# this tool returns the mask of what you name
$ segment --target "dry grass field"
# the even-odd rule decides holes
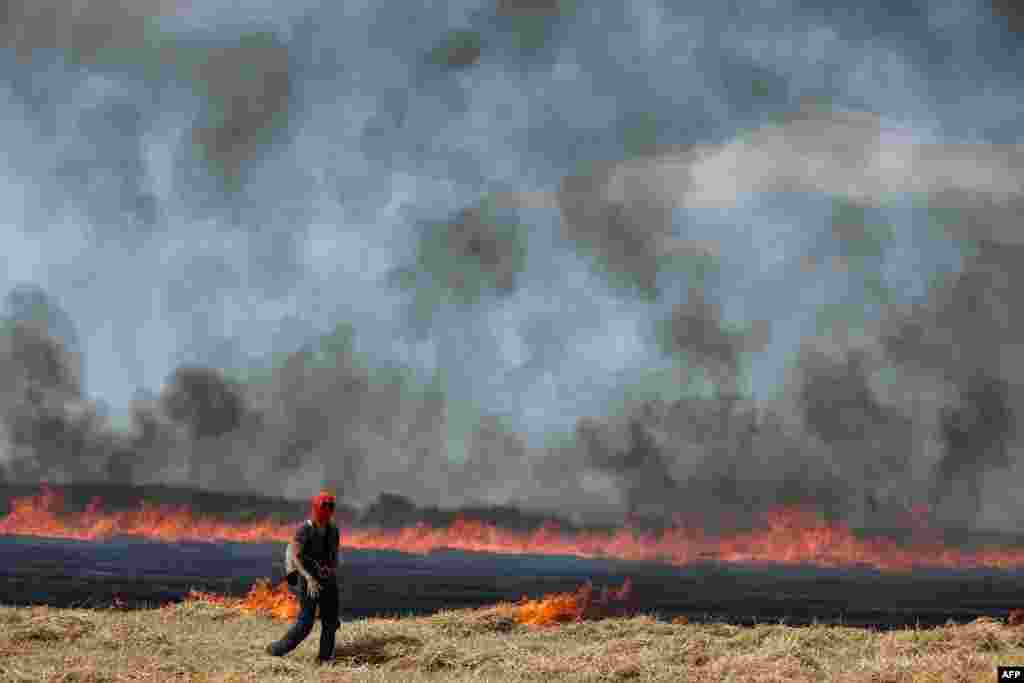
[[[774,623],[745,628],[723,624],[665,623],[648,616],[587,621],[544,627],[519,625],[509,604],[486,609],[445,612],[425,617],[357,620],[341,624],[335,661],[322,667],[314,664],[319,626],[299,649],[283,659],[265,655],[262,648],[287,628],[281,620],[195,599],[149,610],[24,608],[0,607],[0,680],[4,683],[91,683],[139,681],[249,682],[334,681],[729,681],[840,681],[856,682],[994,681],[996,664],[1024,664],[1024,628],[989,619],[926,630],[877,631],[830,626],[790,627]]]

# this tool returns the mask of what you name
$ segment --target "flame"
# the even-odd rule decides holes
[[[504,530],[490,523],[458,516],[448,527],[434,528],[422,523],[396,530],[386,530],[342,527],[344,547],[358,549],[390,549],[423,554],[442,548],[508,554],[574,555],[580,557],[659,561],[681,566],[700,560],[813,564],[826,567],[865,566],[898,573],[920,567],[1024,569],[1024,548],[994,547],[968,551],[945,546],[927,525],[928,511],[922,507],[908,511],[907,527],[915,529],[912,541],[901,543],[883,537],[859,538],[846,523],[825,521],[814,512],[797,507],[783,507],[767,512],[761,528],[721,537],[706,536],[699,525],[679,523],[659,533],[641,532],[627,525],[610,533],[594,532],[565,533],[552,521],[529,533]],[[0,535],[27,535],[95,540],[119,536],[138,536],[167,542],[188,541],[287,542],[293,537],[295,524],[264,521],[237,523],[196,515],[187,507],[142,504],[138,510],[106,512],[97,498],[83,512],[66,513],[62,492],[44,485],[38,495],[13,499],[9,515],[0,519]]]
[[[217,520],[195,516],[187,506],[154,505],[143,502],[138,510],[110,512],[102,511],[102,499],[94,498],[84,511],[73,515],[65,513],[64,497],[61,491],[44,484],[37,496],[16,498],[11,501],[9,514],[0,520],[0,535],[22,535],[90,540],[101,540],[115,536],[135,536],[168,542],[214,540],[242,542],[287,541],[294,535],[294,525],[286,525],[265,521],[236,525]]]
[[[588,581],[572,593],[553,593],[536,600],[531,600],[524,596],[518,603],[509,606],[518,624],[534,626],[550,626],[574,621],[593,620],[615,616],[624,616],[636,611],[636,607],[631,598],[631,581],[628,577],[620,589],[610,590],[605,586],[596,597],[593,585]],[[297,600],[284,582],[275,587],[266,578],[255,583],[245,598],[237,598],[194,590],[190,591],[186,600],[193,602],[200,602],[237,610],[243,613],[267,616],[285,621],[292,621],[297,617],[300,607]],[[162,606],[169,609],[173,602]]]
[[[599,597],[595,598],[592,584],[588,581],[574,593],[557,593],[548,595],[538,600],[529,600],[524,597],[515,607],[516,621],[520,624],[536,626],[548,626],[567,622],[598,619],[613,616],[621,616],[635,610],[635,606],[631,602],[631,581],[627,578],[621,588],[613,591],[604,586]]]
[[[194,590],[189,593],[188,600],[207,603],[235,609],[245,613],[268,616],[287,621],[291,621],[297,617],[300,608],[297,600],[289,590],[286,583],[282,582],[276,587],[272,586],[269,580],[263,579],[254,584],[245,598],[235,598]]]

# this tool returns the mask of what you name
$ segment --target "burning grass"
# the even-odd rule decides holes
[[[573,593],[558,593],[531,600],[525,596],[517,603],[504,603],[488,610],[478,610],[468,618],[461,616],[453,621],[442,616],[436,623],[451,634],[471,635],[477,632],[502,632],[511,630],[512,625],[549,626],[575,621],[591,620],[624,615],[635,612],[636,608],[631,598],[631,583],[629,579],[616,591],[604,587],[598,595],[589,581]],[[263,615],[285,621],[292,621],[300,611],[298,601],[283,582],[273,587],[267,579],[256,583],[245,598],[236,598],[192,590],[189,596],[190,600],[219,606],[247,614]]]
[[[432,680],[469,681],[828,681],[991,681],[996,664],[1024,664],[1024,617],[1015,611],[1005,623],[984,618],[964,626],[884,632],[821,626],[798,628],[767,624],[746,628],[726,624],[666,623],[635,614],[629,582],[615,590],[584,585],[576,591],[480,609],[442,612],[428,617],[360,620],[341,625],[335,662],[324,668],[315,668],[316,632],[295,653],[281,660],[264,655],[263,646],[281,636],[298,607],[286,588],[261,581],[242,599],[194,592],[187,601],[152,610],[0,608],[0,682],[43,681],[409,681]],[[393,531],[347,529],[346,546],[424,552],[440,547],[500,552],[563,553],[633,559],[663,557],[681,565],[695,557],[872,565],[905,570],[928,559],[931,566],[1024,566],[1024,549],[967,554],[923,542],[909,550],[882,540],[860,540],[842,526],[826,524],[801,511],[782,511],[768,518],[764,530],[709,541],[693,528],[679,528],[654,537],[623,529],[611,535],[564,535],[551,525],[531,534],[518,534],[467,519],[441,529],[418,526]],[[66,514],[59,493],[46,488],[40,496],[16,500],[8,517],[0,519],[0,532],[99,540],[114,535],[136,535],[168,541],[186,540],[281,541],[290,538],[294,526],[260,522],[231,524],[194,515],[188,508],[143,507],[131,512],[105,513],[98,502],[83,513]]]
[[[249,614],[259,614],[287,621],[293,620],[299,614],[299,605],[297,600],[289,591],[286,584],[282,583],[273,587],[267,579],[255,584],[245,598],[233,598],[194,590],[190,592],[190,599],[217,605],[236,610]]]
[[[624,616],[637,611],[631,592],[631,582],[628,578],[621,588],[614,590],[604,587],[599,596],[595,595],[593,584],[589,582],[582,586],[574,593],[566,593],[549,595],[537,600],[529,600],[525,598],[519,603],[510,607],[518,624],[537,626],[548,626],[573,621],[581,621],[587,619],[600,619],[612,616]]]
[[[860,538],[845,523],[825,521],[813,512],[798,508],[779,508],[766,514],[760,529],[739,531],[724,537],[708,537],[698,525],[679,525],[657,533],[642,532],[627,526],[608,533],[596,532],[565,533],[553,522],[531,532],[510,531],[488,522],[459,517],[449,526],[437,528],[421,523],[399,529],[342,528],[344,547],[360,549],[390,549],[413,553],[426,553],[443,548],[504,554],[542,554],[630,560],[654,560],[682,566],[701,560],[811,564],[826,567],[869,566],[888,571],[908,571],[920,567],[1024,569],[1024,548],[992,548],[968,550],[944,546],[928,528],[926,513],[919,509],[908,515],[908,524],[915,529],[915,540],[902,544],[885,537]],[[118,535],[135,536],[168,542],[183,541],[286,542],[292,537],[295,525],[266,520],[228,522],[200,515],[185,507],[142,504],[137,510],[106,512],[98,498],[83,512],[66,513],[61,491],[44,486],[39,495],[14,499],[8,516],[0,518],[0,535],[13,534],[99,540]]]
[[[1024,664],[1024,629],[984,618],[965,625],[881,632],[843,627],[790,627],[771,623],[744,628],[725,624],[665,623],[648,616],[581,618],[541,628],[519,622],[510,604],[485,609],[444,612],[426,617],[358,620],[341,624],[335,661],[325,667],[315,667],[317,632],[287,658],[271,658],[262,652],[263,645],[281,636],[286,626],[280,619],[199,596],[185,602],[151,610],[20,608],[0,607],[0,682],[136,681],[275,682],[294,681],[715,681],[843,681],[848,683],[890,681],[991,681],[997,664]]]

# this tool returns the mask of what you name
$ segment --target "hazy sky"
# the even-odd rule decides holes
[[[831,3],[698,3],[641,1],[564,3],[560,13],[539,11],[551,2],[370,3],[345,1],[135,2],[127,13],[116,0],[90,0],[78,17],[26,18],[37,0],[20,0],[7,10],[24,31],[0,30],[0,242],[0,293],[28,283],[41,287],[71,318],[84,359],[85,389],[121,417],[137,390],[157,392],[176,366],[195,362],[231,370],[274,351],[291,351],[342,322],[354,325],[356,348],[381,362],[396,361],[444,377],[450,398],[503,416],[533,438],[602,411],[628,388],[679,395],[695,389],[657,378],[683,361],[666,353],[658,327],[697,285],[726,327],[740,334],[766,321],[767,336],[740,354],[744,389],[761,398],[777,395],[803,339],[827,333],[835,320],[860,328],[885,314],[885,306],[923,300],[937,276],[958,271],[971,235],[946,228],[922,200],[957,191],[1020,199],[1020,156],[1003,158],[1005,146],[1018,142],[1024,114],[1016,36],[985,2],[912,2],[834,10]],[[508,279],[463,272],[459,253],[430,251],[430,234],[468,210],[484,211],[508,230],[492,255]],[[576,176],[595,176],[580,218],[563,211]],[[636,230],[602,229],[599,213],[615,206]],[[852,211],[869,232],[844,234],[842,211]],[[832,116],[834,110],[874,113],[865,125]],[[812,126],[784,123],[803,104]],[[520,200],[494,203],[492,193],[509,193]]]

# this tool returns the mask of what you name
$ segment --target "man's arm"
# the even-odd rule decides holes
[[[304,544],[307,528],[305,523],[297,532],[291,543],[293,562],[296,570],[305,578],[309,592],[314,596],[319,592],[319,583],[311,574],[301,559],[301,551]]]
[[[291,541],[292,557],[292,562],[295,569],[301,575],[306,578],[307,582],[312,578],[309,572],[302,562],[300,554],[302,545],[299,541],[294,539]]]

